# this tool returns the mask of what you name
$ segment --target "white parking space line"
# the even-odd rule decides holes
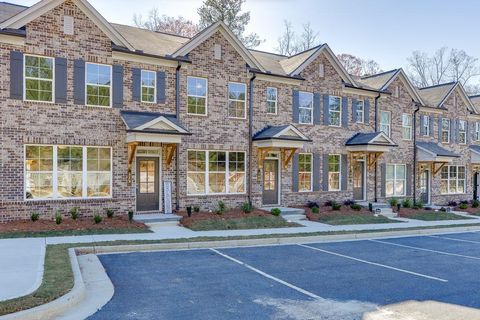
[[[480,257],[471,256],[446,252],[442,251],[435,250],[418,247],[400,244],[383,241],[377,240],[372,240],[374,239],[368,241],[384,244],[401,247],[412,249],[429,252],[445,255],[465,258],[477,260],[480,260]]]
[[[433,236],[428,236],[426,237],[437,238],[449,240],[461,242],[463,242],[475,244],[480,244],[480,241],[478,241],[462,239],[455,238],[443,236],[435,236],[431,235]]]
[[[266,273],[252,266],[230,256],[215,249],[211,248],[210,249],[210,250],[223,257],[227,259],[243,266],[267,278],[277,282],[290,288],[310,297],[316,299],[324,299],[319,296],[313,293],[280,279]]]
[[[448,282],[448,280],[427,275],[403,269],[398,268],[391,266],[373,262],[353,257],[334,252],[302,244],[298,244],[298,246],[299,246],[307,248],[328,254],[337,256],[363,263],[380,267],[396,271],[401,272],[420,277],[426,278],[432,280],[443,282]]]

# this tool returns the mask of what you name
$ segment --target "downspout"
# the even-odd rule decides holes
[[[378,200],[378,166],[377,162],[375,162],[374,171],[374,202],[377,202]],[[374,124],[375,128],[374,129],[376,133],[378,130],[378,112],[379,106],[378,102],[381,96],[380,92],[375,98],[375,105]]]
[[[176,211],[179,211],[180,207],[180,189],[179,184],[180,180],[179,165],[180,167],[179,151],[179,147],[176,148],[175,157],[176,168],[175,175],[175,182],[176,188],[175,192],[176,196],[175,207]],[[179,122],[180,118],[180,70],[182,66],[180,61],[176,69],[175,88],[175,101],[176,113],[176,117]]]
[[[416,108],[413,117],[413,146],[414,148],[413,165],[412,171],[413,175],[413,186],[412,184],[413,192],[413,203],[415,204],[417,203],[416,198],[416,194],[417,166],[417,150],[416,146],[417,130],[416,121],[417,123],[417,114],[420,109],[420,105],[416,103],[415,102]]]
[[[249,133],[248,144],[249,142],[248,151],[248,156],[249,160],[248,161],[249,165],[248,166],[249,170],[247,190],[248,198],[248,203],[252,206],[252,170],[253,172],[252,165],[253,161],[252,159],[253,147],[253,143],[252,139],[253,135],[253,101],[254,85],[254,81],[256,77],[255,74],[250,78],[249,95]]]

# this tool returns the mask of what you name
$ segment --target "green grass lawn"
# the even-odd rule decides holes
[[[141,233],[151,233],[152,231],[148,229],[130,228],[112,228],[110,229],[95,229],[73,230],[60,230],[42,231],[34,232],[30,231],[26,232],[17,231],[9,232],[0,232],[0,239],[23,238],[51,237],[70,236],[94,235],[111,234],[118,234]]]
[[[453,213],[449,213],[441,211],[420,211],[417,213],[412,213],[405,216],[406,218],[427,221],[431,221],[452,220],[456,220],[475,219],[473,218],[466,217],[458,215],[457,215]]]
[[[319,219],[315,221],[322,223],[333,225],[343,225],[366,224],[371,224],[392,223],[396,223],[401,221],[391,220],[386,217],[382,216],[375,216],[372,214],[328,214],[326,215],[320,215]]]
[[[187,227],[195,231],[222,230],[256,229],[271,228],[275,228],[292,227],[301,226],[295,223],[290,223],[285,220],[282,217],[270,215],[272,216],[248,216],[239,218],[219,219],[197,220]]]

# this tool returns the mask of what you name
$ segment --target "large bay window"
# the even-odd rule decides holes
[[[406,166],[402,164],[387,164],[386,169],[385,192],[387,197],[400,196],[406,196]]]
[[[111,197],[112,176],[111,161],[111,148],[105,147],[63,146],[53,146],[27,145],[25,148],[25,199],[51,199],[89,198],[106,197]]]
[[[312,154],[299,154],[299,186],[298,190],[301,192],[307,192],[312,191],[312,174],[313,168],[312,161]]]
[[[24,79],[25,83],[24,87],[25,93],[24,91],[25,100],[32,101],[53,102],[54,74],[54,60],[53,58],[37,56],[25,55],[24,64]]]
[[[214,194],[233,194],[244,193],[246,181],[245,152],[206,151],[188,150],[188,157],[187,180],[187,194],[191,195]]]
[[[458,194],[465,193],[466,175],[465,166],[458,166],[452,165],[450,166],[444,166],[441,171],[441,179],[440,190],[441,194]]]

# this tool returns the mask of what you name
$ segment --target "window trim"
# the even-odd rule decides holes
[[[328,192],[335,192],[342,191],[342,155],[340,154],[335,153],[331,154],[328,154],[329,159],[331,155],[332,156],[338,156],[339,160],[338,164],[339,166],[339,171],[330,171],[329,165],[330,167],[330,163],[329,161],[327,162],[328,168],[328,182],[327,180],[328,186]],[[339,175],[339,188],[337,189],[331,189],[330,186],[330,173],[338,173]]]
[[[22,72],[23,82],[23,101],[28,102],[44,103],[51,104],[55,104],[55,80],[56,82],[55,73],[55,61],[56,59],[54,57],[38,55],[34,54],[24,54],[23,57],[23,65],[22,63],[23,68]],[[30,100],[26,98],[26,90],[27,92],[26,83],[27,78],[26,73],[25,75],[26,69],[26,58],[27,56],[40,58],[44,58],[51,59],[52,61],[52,100],[50,101],[34,100]],[[41,79],[43,81],[51,81],[48,79]],[[30,79],[39,79],[41,78],[32,78],[28,77]]]
[[[299,162],[298,181],[298,191],[299,193],[303,193],[312,192],[313,190],[313,173],[314,167],[313,169],[314,163],[313,154],[311,153],[306,152],[308,153],[303,152],[305,153],[299,153],[299,157],[301,155],[309,155],[310,157],[310,163],[311,171],[300,171],[300,160]],[[300,175],[303,173],[309,173],[310,175],[310,189],[308,190],[300,190]]]
[[[328,107],[329,115],[329,126],[332,127],[342,127],[342,117],[343,101],[342,97],[337,96],[333,95],[330,95],[329,98],[329,109]],[[332,111],[330,107],[331,106],[330,102],[332,98],[338,98],[339,100],[339,111]],[[336,125],[331,124],[331,114],[332,112],[340,114],[339,115],[339,123],[340,124]]]
[[[113,69],[112,65],[106,64],[89,62],[85,62],[85,81],[84,85],[85,91],[85,105],[89,107],[108,108],[112,108],[113,102]],[[110,85],[108,86],[91,84],[91,85],[103,87],[109,87],[110,89],[109,106],[92,105],[88,104],[88,101],[87,96],[88,98],[87,86],[90,84],[87,82],[88,76],[88,65],[97,65],[108,66],[110,70]]]
[[[187,115],[206,117],[208,116],[208,79],[207,77],[193,76],[187,76],[186,89],[187,94],[186,101],[186,107]],[[205,93],[205,97],[201,96],[194,95],[189,95],[188,92],[188,80],[189,78],[205,80],[206,84]],[[188,109],[188,99],[190,96],[192,97],[201,98],[205,98],[205,114],[193,113],[189,112]]]
[[[244,83],[239,82],[229,81],[227,85],[227,117],[231,119],[240,119],[245,120],[247,117],[247,85]],[[232,99],[231,100],[229,96],[230,84],[239,84],[243,86],[245,88],[244,93],[245,91],[244,110],[244,117],[234,117],[230,116],[229,111],[229,103],[230,101],[241,102],[241,100]]]
[[[441,175],[440,175],[440,195],[460,195],[467,194],[467,169],[465,165],[447,165],[442,168],[442,171],[446,167],[448,175],[447,179],[443,179]],[[458,192],[459,180],[458,176],[459,170],[457,170],[461,167],[464,168],[464,172],[465,176],[463,180],[463,186],[464,192],[462,193],[457,192],[453,193],[450,192],[450,182],[455,180],[456,184],[455,188]],[[456,167],[456,175],[455,179],[452,180],[450,176],[450,168],[452,167]],[[441,184],[443,181],[447,181],[447,193],[442,193],[441,188]],[[442,174],[442,172],[440,172],[440,174]]]
[[[447,144],[450,143],[451,139],[451,120],[447,118],[442,118],[441,138],[441,143]],[[443,140],[443,133],[446,132],[448,133],[448,140],[446,141]],[[443,125],[444,121],[448,122],[448,130],[444,130],[444,126]]]
[[[464,145],[467,144],[467,134],[468,130],[467,123],[465,120],[460,120],[459,118],[458,127],[458,144]],[[463,142],[460,141],[460,137],[461,133],[463,133],[465,138]],[[460,129],[460,123],[463,123],[464,125],[464,129],[462,132]]]
[[[392,163],[387,163],[385,166],[385,196],[386,198],[395,197],[405,197],[407,192],[407,178],[408,180],[407,173],[407,168],[406,164]],[[395,186],[397,181],[402,180],[404,181],[404,185],[403,194],[396,194],[396,190]],[[405,175],[403,179],[398,179],[397,176],[397,170],[396,170],[398,166],[403,166]],[[386,175],[388,166],[393,166],[394,168],[394,175],[393,179],[387,179],[387,175]],[[391,195],[387,194],[387,182],[389,181],[393,181],[393,194]]]
[[[267,114],[276,115],[278,114],[278,89],[275,87],[267,87],[266,89],[267,93],[266,98],[267,105],[266,112]],[[269,100],[268,97],[268,93],[269,89],[271,89],[275,90],[275,100]],[[270,102],[274,102],[275,104],[275,112],[273,113],[268,111],[268,103]]]
[[[113,177],[114,173],[113,166],[113,148],[109,146],[71,145],[65,144],[23,144],[23,199],[28,202],[49,201],[63,201],[82,200],[113,199]],[[53,163],[52,170],[52,190],[53,198],[39,198],[29,199],[26,197],[27,189],[27,179],[26,154],[27,146],[52,147],[53,151],[52,159]],[[67,197],[63,198],[58,196],[58,146],[65,147],[82,147],[82,197]],[[106,148],[110,149],[110,195],[101,197],[90,197],[86,196],[87,192],[87,178],[88,174],[87,163],[87,152],[88,148]]]
[[[300,94],[309,94],[307,95],[311,96],[311,102],[310,115],[311,113],[310,120],[311,118],[310,122],[301,122],[300,111],[300,109],[308,109],[301,106],[300,107],[300,102],[298,106],[298,111],[299,115],[298,122],[299,124],[308,125],[313,125],[313,121],[314,97],[313,93],[305,91],[298,91],[300,97]]]
[[[391,111],[381,110],[380,111],[380,122],[379,120],[380,129],[382,129],[382,125],[387,125],[382,123],[382,113],[386,113],[389,114],[389,120],[390,120],[388,124],[388,128],[388,132],[386,132],[382,131],[389,137],[391,137],[392,121],[392,115]]]
[[[356,102],[357,105],[355,106],[356,114],[356,119],[355,123],[364,124],[365,122],[365,101],[360,99],[356,100]],[[362,107],[362,111],[361,112],[362,115],[359,121],[358,112],[358,103],[361,103]]]
[[[221,150],[191,149],[187,149],[187,158],[186,156],[187,164],[187,168],[186,172],[187,174],[186,179],[187,177],[186,185],[187,183],[186,193],[187,197],[196,196],[202,196],[231,195],[245,195],[247,190],[247,176],[248,170],[247,166],[248,164],[246,151],[230,150]],[[196,171],[188,171],[188,151],[205,152],[205,172],[204,170],[205,178],[205,193],[188,193],[188,173],[193,172],[200,173]],[[225,152],[226,154],[225,187],[226,193],[208,193],[209,181],[209,170],[208,166],[209,154],[211,152]],[[245,168],[244,175],[244,182],[245,188],[244,192],[229,193],[229,177],[230,171],[229,167],[230,159],[230,153],[243,153],[244,155]]]
[[[142,69],[140,73],[141,73],[140,80],[140,97],[141,103],[152,104],[156,104],[157,102],[157,72],[150,70]],[[153,88],[150,86],[144,86],[143,83],[142,77],[144,72],[149,73],[153,73],[154,75],[154,87],[153,85],[154,93],[153,95],[154,99],[153,101],[144,101],[143,98],[143,89],[144,87],[149,88]]]
[[[403,113],[402,116],[402,140],[407,141],[411,141],[413,138],[413,117],[411,114]],[[404,119],[409,117],[410,119],[410,126],[406,126],[404,123]],[[404,129],[409,129],[409,138],[406,138],[404,135]]]

